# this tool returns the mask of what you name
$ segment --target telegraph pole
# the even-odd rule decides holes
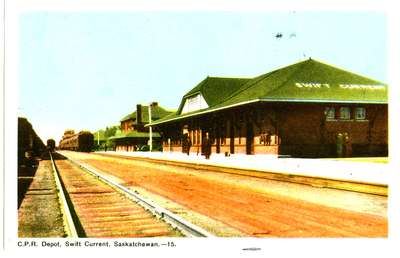
[[[152,149],[152,126],[150,125],[149,128],[149,150],[151,153]],[[150,124],[151,124],[152,120],[151,113],[151,107],[152,103],[150,103],[148,107],[149,125]]]

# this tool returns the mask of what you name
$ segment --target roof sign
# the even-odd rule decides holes
[[[354,84],[339,84],[339,87],[342,89],[361,89],[380,90],[384,90],[387,88],[383,85],[374,85]],[[304,82],[300,83],[299,82],[294,85],[298,88],[319,88],[317,89],[324,88],[331,88],[330,84],[328,83],[309,83],[311,82],[305,83]]]
[[[320,88],[324,87],[326,88],[330,88],[330,85],[327,83],[321,83],[323,84],[319,83],[295,83],[296,87],[301,88]]]
[[[340,84],[339,87],[343,89],[363,89],[380,90],[384,90],[387,88],[383,85],[371,85],[353,84]]]

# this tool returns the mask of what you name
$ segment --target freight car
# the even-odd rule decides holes
[[[55,140],[53,139],[48,139],[47,142],[47,150],[48,150],[52,152],[53,152],[55,148]]]
[[[25,118],[19,117],[18,120],[18,165],[24,165],[31,164],[34,160],[34,158],[40,156],[45,149],[45,146],[41,139],[37,135],[35,131],[34,131],[30,122]]]
[[[66,130],[62,139],[59,144],[59,148],[63,150],[68,150],[79,151],[88,152],[92,150],[94,143],[94,138],[93,134],[87,131],[82,131],[78,133],[75,134],[73,130]]]

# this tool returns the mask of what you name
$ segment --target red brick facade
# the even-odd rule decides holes
[[[382,156],[387,155],[388,142],[387,129],[388,113],[386,104],[358,104],[272,103],[259,103],[211,113],[161,125],[159,127],[163,137],[163,151],[182,151],[181,138],[184,130],[188,132],[192,143],[191,152],[201,153],[201,143],[207,131],[213,141],[212,153],[274,154],[279,155],[289,155],[295,157],[336,157],[336,138],[339,133],[347,133],[352,151],[350,156]],[[340,107],[344,107],[349,110],[349,119],[340,118]],[[326,107],[335,108],[335,118],[327,118]],[[356,108],[365,110],[365,117],[356,119]]]

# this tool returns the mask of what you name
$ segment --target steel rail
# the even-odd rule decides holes
[[[50,151],[49,151],[53,172],[56,184],[57,189],[57,193],[59,200],[63,218],[64,226],[66,233],[68,237],[78,237],[78,235],[74,221],[72,217],[71,213],[61,182],[58,170],[55,165],[55,164],[54,160]]]
[[[172,226],[175,227],[182,232],[185,236],[192,237],[214,237],[214,235],[195,225],[186,220],[179,216],[162,207],[148,199],[132,191],[126,187],[113,181],[105,176],[98,170],[88,165],[79,162],[69,157],[65,157],[71,162],[85,171],[89,173],[114,188],[119,190],[129,198],[137,203],[155,215],[161,218]]]

